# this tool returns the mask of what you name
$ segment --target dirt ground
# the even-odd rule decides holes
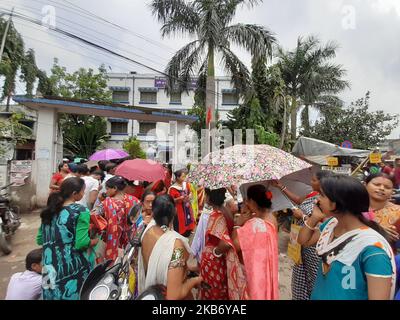
[[[12,274],[26,270],[25,269],[25,257],[28,252],[38,247],[35,242],[36,234],[40,224],[39,210],[34,212],[21,215],[21,225],[12,238],[12,254],[5,256],[0,251],[0,298],[2,301],[5,297],[9,280]],[[286,254],[289,235],[282,231],[279,236],[279,250],[280,252],[279,261],[280,300],[291,300],[291,270],[292,264]]]

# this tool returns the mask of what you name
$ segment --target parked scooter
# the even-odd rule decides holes
[[[13,184],[8,185],[0,189],[0,248],[3,253],[7,255],[11,253],[12,249],[11,248],[10,238],[15,232],[21,224],[19,215],[18,208],[14,207],[11,207],[10,202],[9,195],[3,191],[5,190]]]
[[[111,267],[112,260],[109,260],[96,266],[90,273],[83,285],[80,294],[80,300],[134,300],[134,289],[130,285],[130,279],[134,278],[133,270],[130,266],[136,253],[141,246],[141,237],[144,231],[144,228],[126,247],[122,258],[118,258]],[[165,297],[166,288],[160,285],[152,287],[141,294],[136,300],[163,300]]]

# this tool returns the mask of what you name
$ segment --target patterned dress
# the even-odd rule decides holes
[[[139,202],[138,199],[133,196],[129,195],[125,195],[123,200],[107,197],[103,202],[104,214],[106,221],[107,219],[108,224],[104,240],[106,244],[105,253],[105,258],[106,260],[110,259],[114,261],[118,258],[118,249],[124,248],[128,242],[128,236],[129,227],[127,223],[127,217],[130,210],[133,206]]]
[[[209,218],[206,234],[206,243],[202,255],[200,266],[201,276],[206,283],[212,287],[209,289],[202,288],[200,291],[200,300],[229,300],[227,269],[227,264],[225,255],[218,258],[213,254],[213,250],[217,247],[220,240],[223,240],[229,244],[234,248],[232,240],[230,236],[230,230],[233,226],[229,226],[227,221],[222,212],[218,211],[213,211]]]
[[[189,237],[191,232],[195,229],[195,222],[193,214],[192,207],[190,202],[185,202],[180,200],[175,203],[177,215],[174,221],[174,230],[185,237]],[[186,187],[182,187],[176,184],[171,186],[168,193],[175,199],[185,195],[190,195],[190,187],[188,183],[186,183]]]
[[[390,202],[388,202],[386,206],[383,209],[374,211],[375,215],[375,222],[376,222],[383,227],[387,228],[392,226],[396,226],[398,234],[399,232],[400,234],[399,218],[400,220],[400,206],[394,204]],[[395,252],[397,252],[396,243],[392,242],[391,245]]]
[[[41,229],[43,249],[43,267],[42,271],[43,279],[43,300],[79,300],[79,293],[84,281],[90,272],[90,264],[84,251],[75,248],[77,222],[80,214],[89,214],[86,208],[78,204],[71,204],[70,206],[64,207],[58,215],[54,216],[50,224],[42,224]]]
[[[302,263],[298,265],[294,265],[292,275],[292,300],[310,300],[310,298],[315,282],[317,276],[317,272],[320,264],[320,259],[316,252],[315,246],[310,247],[302,247],[301,253]],[[318,196],[318,194],[314,192],[307,196],[306,200],[298,207],[303,211],[303,213],[310,216],[312,213],[314,203]],[[302,226],[304,225],[303,221],[299,220],[298,224]]]

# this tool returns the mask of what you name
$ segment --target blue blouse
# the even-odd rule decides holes
[[[311,296],[311,300],[368,300],[368,294],[367,275],[387,278],[391,278],[392,274],[392,267],[390,258],[382,248],[372,246],[368,246],[360,253],[358,257],[350,267],[338,261],[334,261],[331,265],[330,270],[324,275],[322,271],[322,263],[318,270],[316,282]],[[323,231],[329,220],[321,225],[320,230]]]

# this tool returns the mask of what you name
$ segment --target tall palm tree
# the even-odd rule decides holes
[[[292,140],[295,140],[297,136],[297,114],[299,109],[302,105],[306,105],[306,119],[308,114],[308,106],[313,105],[317,105],[321,97],[328,95],[337,93],[349,85],[346,81],[342,79],[346,72],[341,65],[332,64],[331,60],[336,57],[337,44],[333,42],[329,42],[322,47],[318,38],[311,36],[304,39],[301,37],[298,38],[297,47],[292,51],[285,51],[280,47],[278,51],[279,62],[278,63],[290,97],[291,131]]]
[[[187,91],[192,77],[199,74],[199,79],[206,77],[206,106],[211,109],[211,114],[215,115],[215,97],[216,93],[215,82],[215,58],[218,53],[226,71],[231,74],[234,86],[240,95],[244,95],[246,91],[251,85],[251,78],[249,70],[231,49],[231,45],[237,45],[245,49],[256,59],[265,55],[272,56],[272,49],[276,41],[274,35],[263,26],[248,24],[231,24],[239,5],[247,5],[251,7],[263,1],[260,0],[153,0],[150,6],[154,15],[162,25],[161,32],[163,37],[173,35],[188,35],[193,40],[175,53],[169,62],[165,71],[168,75],[167,91],[177,90],[182,91]],[[213,116],[211,122],[211,128],[215,127],[215,116]]]

